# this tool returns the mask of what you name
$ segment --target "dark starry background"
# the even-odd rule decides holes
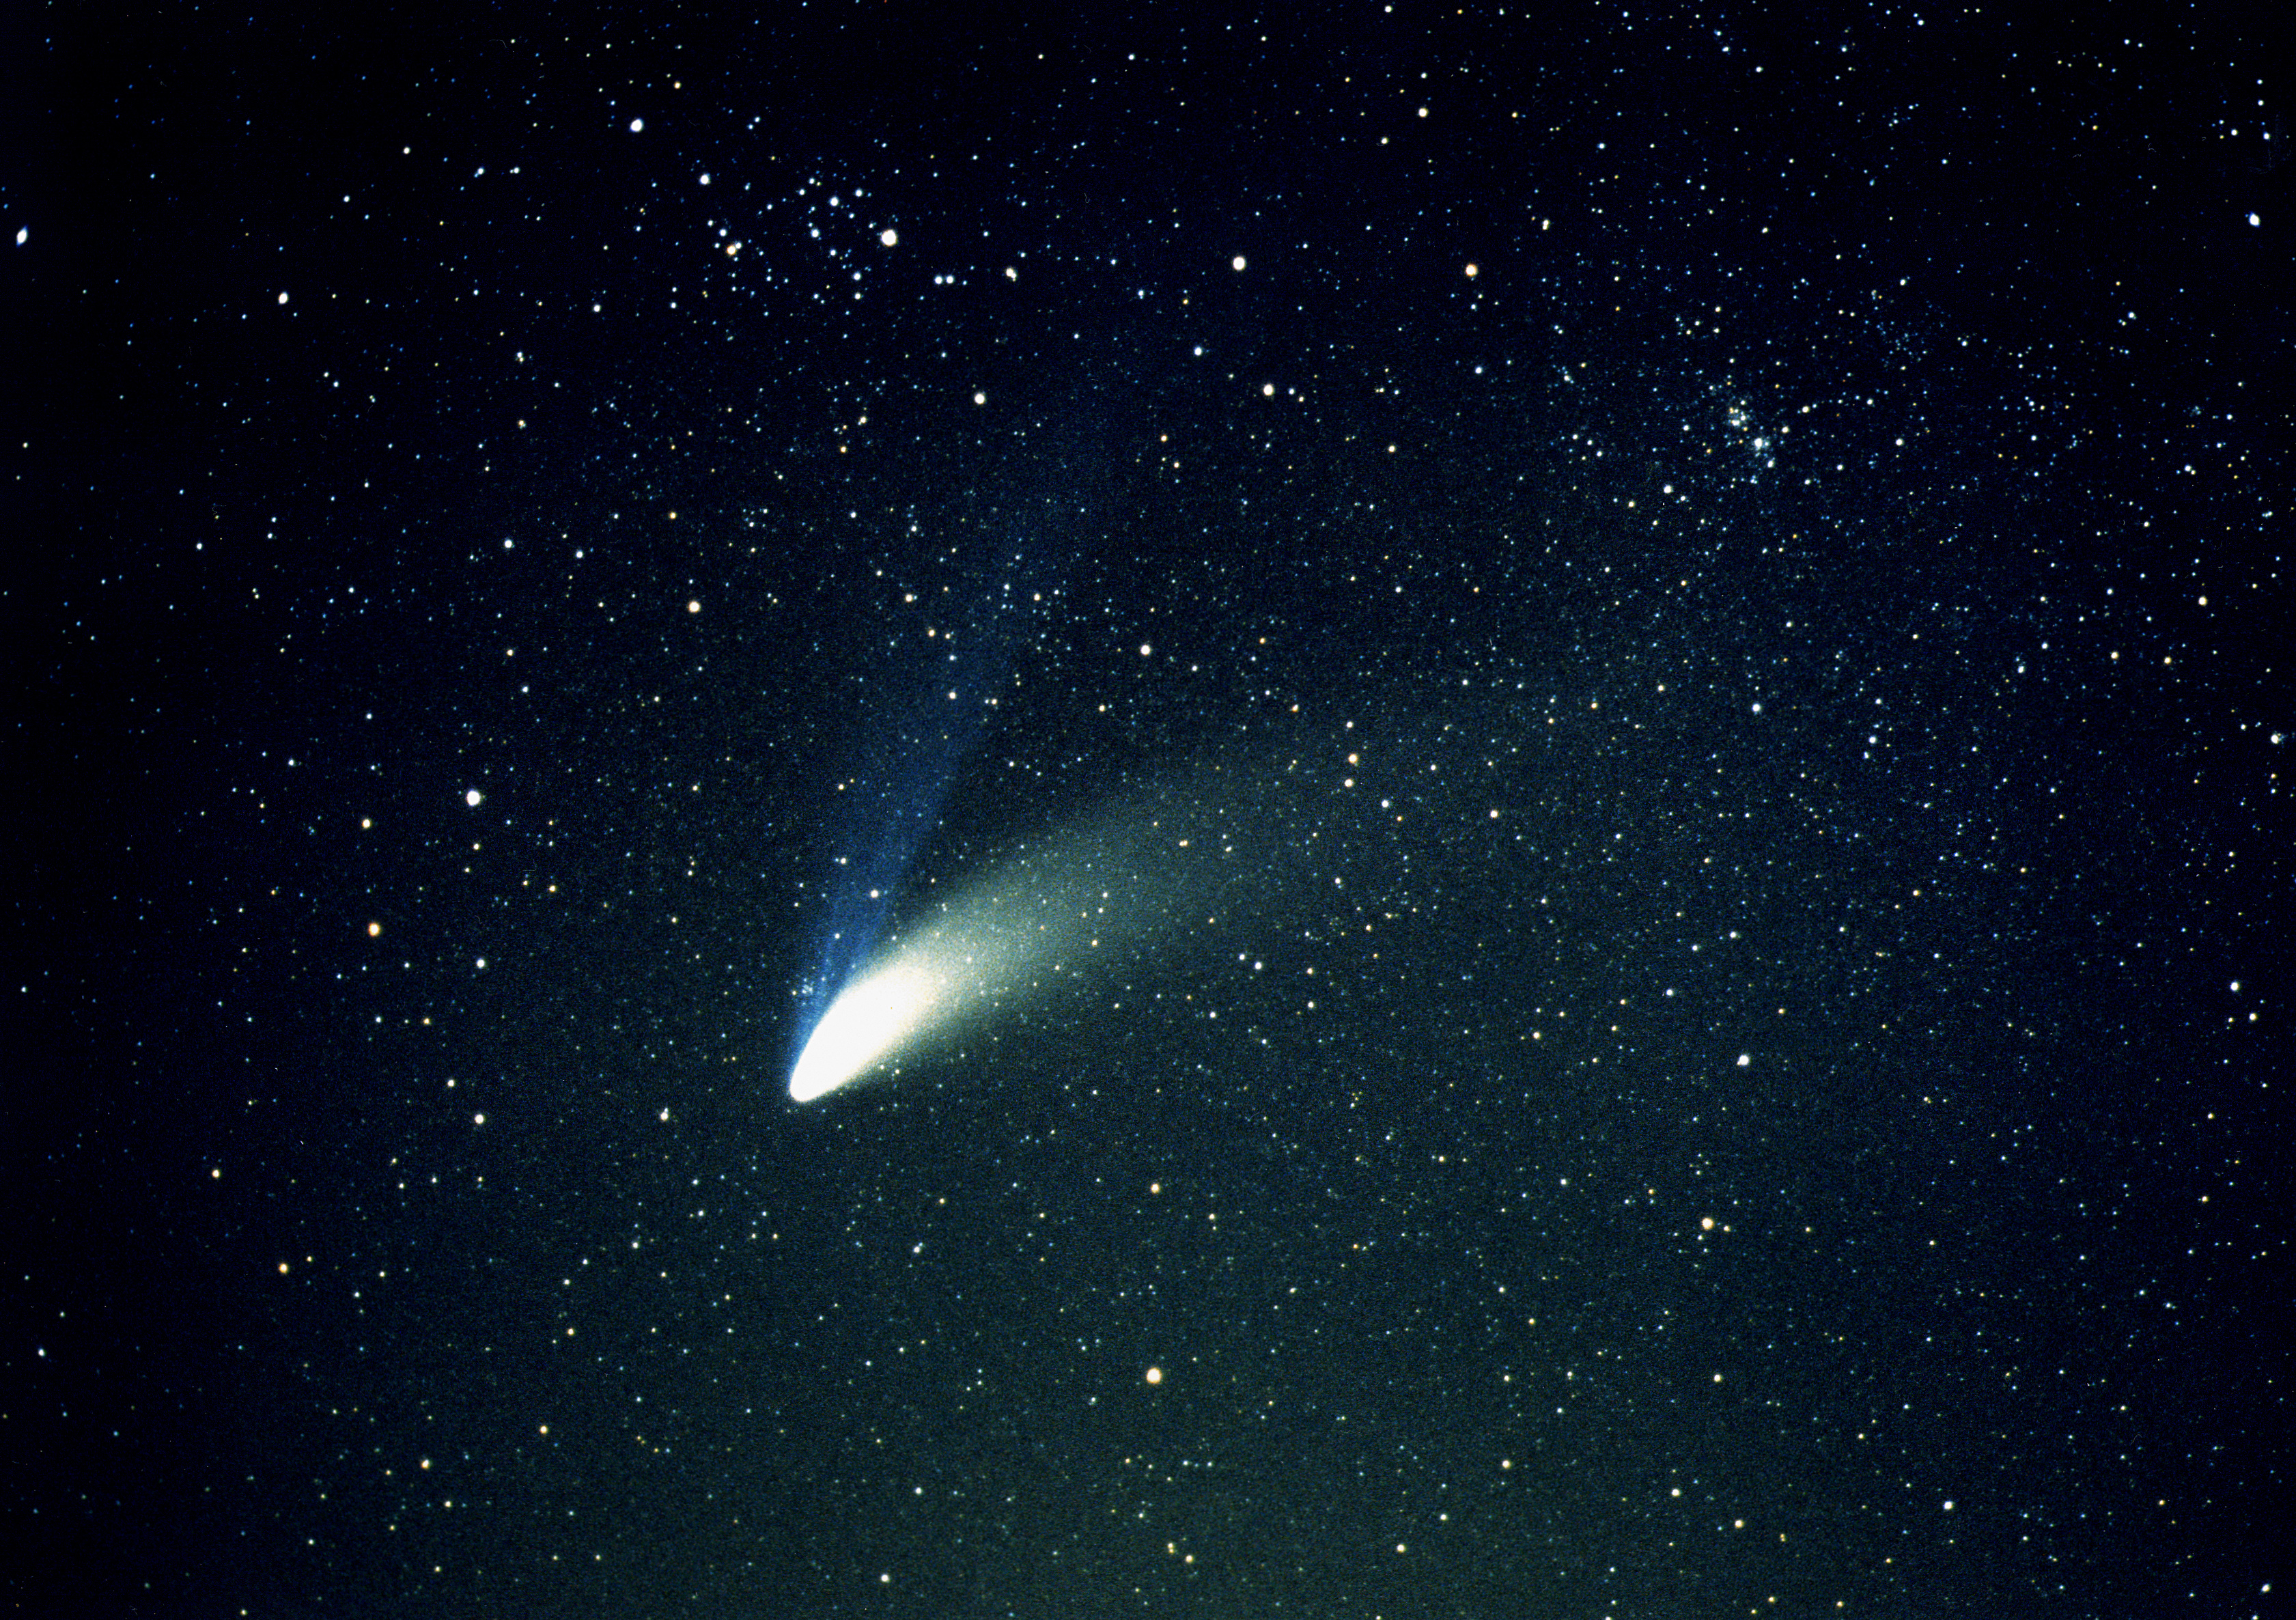
[[[4,1591],[31,1613],[987,1616],[2248,1616],[2284,1601],[2289,1300],[2285,930],[2290,896],[2291,39],[2216,8],[2044,22],[1991,7],[1162,7],[1128,16],[833,4],[761,12],[49,6],[9,25],[4,208],[13,521],[6,572],[11,884]],[[1033,951],[996,1004],[871,1083],[800,1109],[784,1093],[802,1007],[880,873],[912,925],[988,876],[1018,933],[1105,904],[1109,937]]]

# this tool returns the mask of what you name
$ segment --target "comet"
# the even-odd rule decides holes
[[[983,896],[955,909],[939,926],[872,961],[835,995],[810,1032],[789,1077],[789,1096],[799,1104],[816,1100],[890,1063],[923,1036],[947,1029],[969,1008],[996,999],[1026,976],[1024,958],[1041,955],[1045,941],[1038,931],[1025,948],[1013,936],[996,930],[997,899]]]
[[[1204,818],[1168,794],[1136,802],[1083,827],[1057,834],[924,911],[919,925],[869,956],[834,991],[804,1034],[787,1081],[791,1099],[805,1105],[888,1069],[918,1045],[1049,985],[1078,983],[1111,962],[1169,936],[1183,917],[1195,914],[1241,860],[1199,824]]]
[[[863,1074],[894,1055],[945,1013],[953,999],[952,979],[943,966],[922,956],[915,960],[897,958],[865,974],[837,994],[810,1034],[790,1075],[789,1091],[793,1101],[810,1103]]]

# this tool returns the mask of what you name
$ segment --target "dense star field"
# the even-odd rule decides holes
[[[2111,6],[2072,24],[1982,6],[1654,7],[1164,6],[1120,16],[906,4],[488,10],[436,20],[303,6],[53,9],[13,22],[0,239],[16,360],[7,602],[11,1107],[0,1591],[28,1614],[1639,1620],[1717,1616],[2252,1616],[2285,1603],[2290,1358],[2291,452],[2296,446],[2288,28]],[[833,1090],[791,1068],[838,993],[898,957],[928,990],[909,1035]]]

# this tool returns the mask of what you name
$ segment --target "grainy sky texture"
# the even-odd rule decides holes
[[[8,25],[0,243],[12,355],[6,640],[10,1273],[0,1353],[0,1592],[27,1614],[1486,1620],[2264,1616],[2284,1603],[2288,1500],[2292,518],[2291,39],[2230,9],[1661,6],[811,6],[33,8]],[[946,1014],[849,1086],[793,1103],[791,1062],[836,992],[904,946],[966,964]]]

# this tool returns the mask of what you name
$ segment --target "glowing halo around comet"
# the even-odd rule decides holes
[[[1109,960],[1152,945],[1190,917],[1209,924],[1206,908],[1226,882],[1248,869],[1265,884],[1278,864],[1240,851],[1221,810],[1198,808],[1210,796],[1200,774],[1183,777],[1079,826],[1054,835],[927,911],[914,932],[871,958],[838,991],[806,1036],[787,1082],[792,1101],[808,1104],[887,1066],[911,1047],[1007,1004],[1103,969]]]
[[[925,961],[897,958],[864,974],[840,991],[811,1032],[790,1077],[789,1091],[795,1102],[810,1102],[863,1073],[890,1055],[947,1010],[953,987],[947,976]]]
[[[996,998],[1025,973],[1020,940],[1029,939],[1040,949],[1049,942],[1047,929],[1014,928],[1003,903],[1007,894],[977,897],[947,913],[929,933],[902,943],[870,964],[839,991],[812,1029],[791,1073],[788,1091],[797,1103],[812,1101],[868,1073],[922,1036],[953,1025],[964,1010]]]

